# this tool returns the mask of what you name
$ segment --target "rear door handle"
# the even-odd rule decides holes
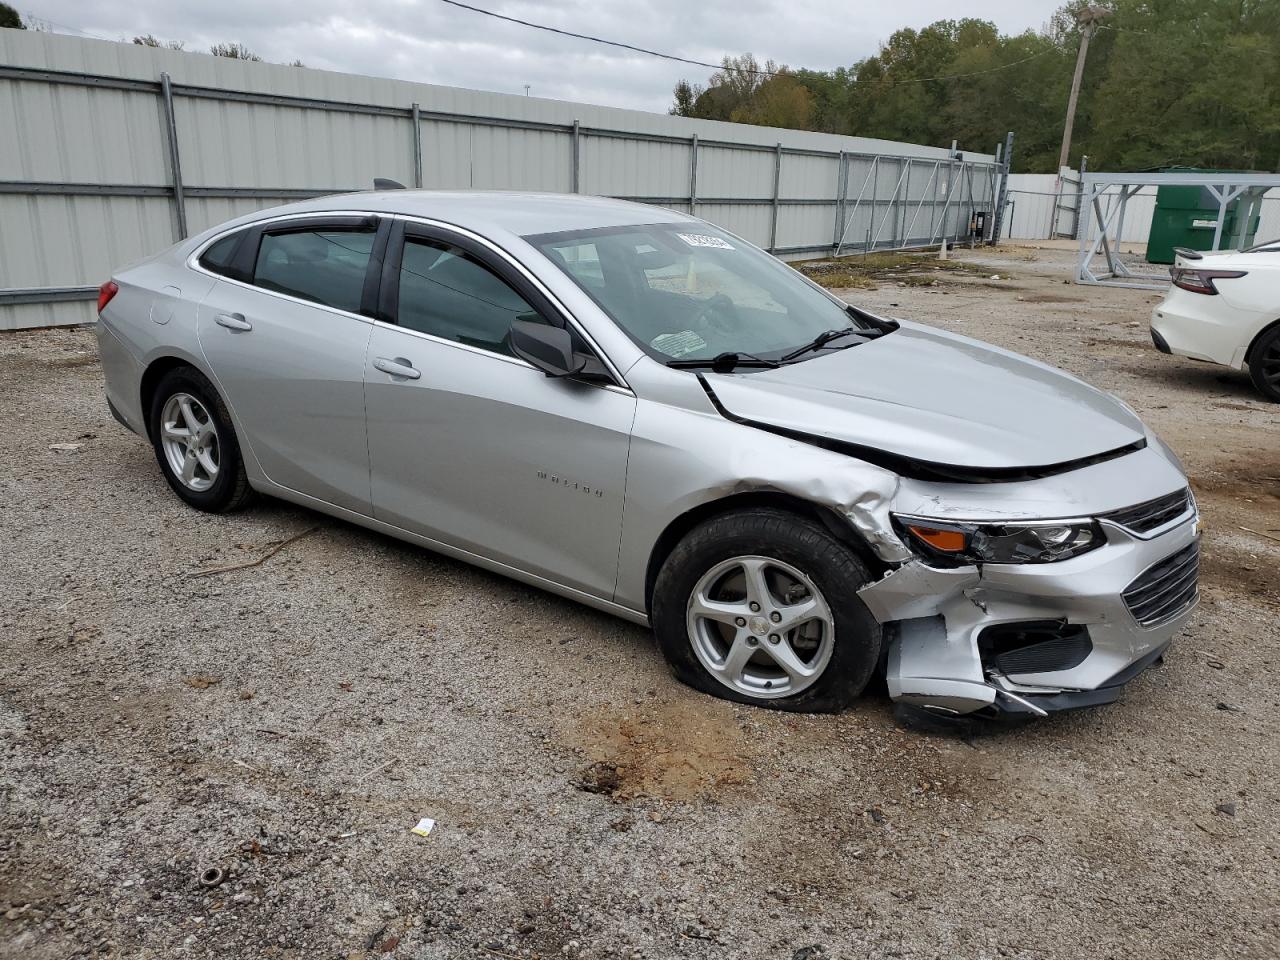
[[[404,358],[379,358],[374,359],[373,366],[377,369],[391,376],[411,380],[418,380],[421,376],[421,372],[412,366],[411,362]]]
[[[234,331],[249,331],[253,329],[252,323],[244,318],[242,314],[220,314],[215,316],[215,322],[219,325]]]

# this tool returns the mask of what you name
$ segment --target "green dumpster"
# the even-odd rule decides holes
[[[1165,185],[1158,188],[1155,208],[1148,240],[1146,260],[1154,264],[1172,264],[1175,258],[1174,247],[1203,251],[1211,251],[1218,225],[1219,202],[1207,187]],[[1221,233],[1224,247],[1235,234],[1238,216],[1244,214],[1238,197],[1227,206]],[[1255,214],[1247,226],[1242,247],[1250,246],[1258,228],[1259,216]],[[1188,168],[1173,168],[1160,172],[1199,173],[1219,173],[1235,171],[1206,170]]]

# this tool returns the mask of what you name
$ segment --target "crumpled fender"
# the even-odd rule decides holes
[[[901,482],[898,476],[889,470],[850,458],[842,458],[844,462],[834,469],[815,469],[811,457],[813,448],[799,441],[792,441],[796,456],[771,459],[767,476],[759,471],[759,460],[747,446],[734,449],[729,474],[736,478],[728,493],[771,491],[786,493],[833,510],[847,519],[881,560],[896,565],[912,559],[914,555],[895,533],[891,520],[890,508]]]

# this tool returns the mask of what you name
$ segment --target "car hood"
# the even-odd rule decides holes
[[[724,412],[734,418],[787,431],[872,449],[933,464],[995,469],[1046,467],[1099,456],[1145,439],[1143,423],[1116,399],[1055,368],[1004,350],[946,332],[903,322],[898,330],[877,339],[775,369],[739,374],[705,374],[705,380]]]

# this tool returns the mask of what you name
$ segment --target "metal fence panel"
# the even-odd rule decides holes
[[[837,156],[788,155],[785,159],[780,180],[780,194],[784,198],[832,200],[836,195],[839,162]]]
[[[468,189],[472,187],[472,136],[474,127],[455,122],[421,121],[423,180],[424,187],[436,189]]]
[[[166,197],[120,197],[43,195],[31,196],[0,194],[0,289],[97,285],[109,278],[113,270],[169,246],[173,242],[170,203]]]
[[[0,180],[111,183],[167,183],[163,137],[156,95],[149,93],[19,81],[0,84],[0,167]]]
[[[475,189],[503,189],[536,191],[567,192],[571,191],[571,138],[563,133],[474,126],[471,135],[471,180],[468,186]]]
[[[752,198],[757,200],[772,197],[774,156],[772,151],[756,150],[744,150],[700,144],[699,153],[698,191],[701,198]]]
[[[370,187],[373,177],[390,177],[410,186],[579,192],[639,199],[708,219],[782,256],[809,256],[931,242],[966,231],[970,213],[989,199],[993,157],[968,154],[960,165],[945,148],[768,128],[319,71],[27,31],[0,30],[0,152],[0,329],[90,320],[93,290],[112,270],[234,216],[301,197]],[[963,196],[946,192],[957,175],[966,179]]]
[[[582,139],[580,157],[582,170],[581,189],[582,193],[616,196],[665,198],[688,197],[691,147],[688,143],[636,141],[611,137],[588,136]]]
[[[301,187],[339,191],[368,183],[367,174],[372,168],[381,171],[378,175],[412,182],[412,124],[398,118],[183,97],[177,96],[175,114],[184,183],[189,186],[238,187],[261,189]]]

